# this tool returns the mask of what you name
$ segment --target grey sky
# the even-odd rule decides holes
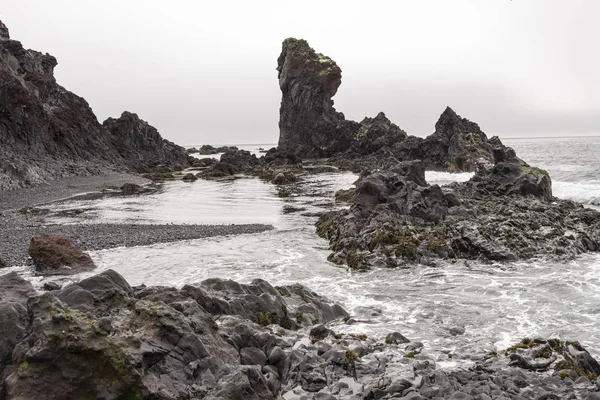
[[[448,104],[463,116],[479,123],[486,133],[503,137],[600,134],[600,42],[600,0],[478,0],[312,1],[290,1],[78,0],[4,0],[0,15],[14,38],[23,42],[24,46],[52,54],[60,61],[55,73],[60,84],[87,99],[100,121],[128,109],[151,123],[167,138],[182,144],[276,143],[280,95],[275,68],[284,37],[305,38],[315,50],[333,58],[343,70],[343,83],[334,99],[338,110],[356,121],[381,111],[410,134],[429,135],[438,116]]]

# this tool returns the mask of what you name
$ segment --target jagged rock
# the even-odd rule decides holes
[[[477,124],[459,116],[448,106],[435,125],[435,132],[424,139],[416,139],[399,144],[393,153],[400,159],[417,159],[422,160],[427,170],[439,170],[452,172],[469,171],[475,171],[482,161],[490,163],[494,163],[493,145]]]
[[[13,370],[12,359],[12,353],[16,345],[25,337],[30,325],[30,321],[27,309],[27,299],[36,293],[31,283],[19,277],[14,271],[10,273],[0,276],[0,398],[4,399],[6,395],[4,386],[2,383]]]
[[[162,138],[157,129],[138,117],[135,113],[124,111],[119,118],[109,118],[103,122],[103,127],[112,135],[111,140],[118,153],[122,156],[126,163],[136,170],[144,170],[161,165],[179,165],[187,163],[188,159],[184,148]]]
[[[289,38],[283,42],[282,51],[278,59],[278,76],[282,97],[279,126],[280,130],[279,149],[292,152],[302,157],[332,157],[329,162],[342,168],[350,169],[357,172],[366,167],[373,169],[381,167],[382,161],[391,156],[403,161],[421,160],[427,169],[454,171],[475,171],[480,161],[494,162],[492,144],[477,124],[460,117],[449,107],[444,111],[435,126],[435,132],[425,139],[409,136],[381,112],[375,118],[364,118],[360,123],[346,120],[343,114],[335,111],[333,99],[341,83],[341,69],[332,59],[314,51],[305,40]]]
[[[4,154],[0,159],[0,190],[12,189],[37,184],[67,176],[97,174],[104,168],[137,168],[154,164],[157,157],[165,162],[183,163],[187,161],[183,148],[164,142],[153,129],[137,130],[125,136],[115,137],[100,124],[87,102],[82,98],[68,91],[57,83],[53,73],[58,61],[53,56],[24,48],[20,42],[10,39],[5,25],[0,22],[0,84],[2,95],[0,99],[0,146]],[[147,145],[144,140],[151,140]]]
[[[235,152],[239,149],[235,146],[228,146],[214,147],[210,145],[203,145],[200,149],[196,149],[194,148],[189,150],[194,150],[194,152],[199,154],[202,155],[211,155],[228,152]]]
[[[513,194],[526,195],[532,195],[548,201],[552,200],[552,194],[551,179],[547,171],[538,168],[529,166],[526,162],[517,158],[512,149],[506,148],[500,144],[494,148],[494,154],[496,163],[490,168],[483,167],[479,169],[469,184],[474,189],[485,194],[492,194],[497,196],[501,196]]]
[[[42,274],[70,274],[95,268],[95,264],[89,255],[85,253],[70,239],[64,236],[54,235],[43,235],[31,239],[29,249],[29,254],[33,261],[37,271]]]
[[[429,186],[425,181],[423,164],[419,161],[413,161],[398,164],[389,170],[375,173],[362,180],[357,187],[354,202],[361,208],[372,209],[384,204],[392,211],[400,215],[405,215],[420,218],[427,222],[438,222],[446,217],[448,210],[448,204],[441,190],[437,185]]]
[[[595,380],[599,365],[579,343],[540,339],[520,343],[498,354],[470,360],[473,366],[467,369],[437,370],[435,360],[419,342],[398,346],[408,340],[395,332],[384,342],[361,335],[335,335],[327,324],[291,332],[274,325],[262,327],[240,316],[259,309],[245,303],[253,296],[269,303],[279,295],[288,303],[325,300],[301,286],[274,287],[260,279],[247,286],[228,280],[209,280],[198,286],[187,285],[183,288],[131,286],[115,271],[110,270],[65,287],[61,291],[37,294],[30,284],[12,273],[0,278],[0,398],[17,399],[109,398],[116,399],[150,398],[261,399],[286,398],[342,399],[403,397],[408,398],[512,398],[547,398],[549,387],[557,398],[588,397],[597,391]],[[577,381],[575,385],[567,378],[571,373]],[[544,360],[543,372],[536,372]],[[222,314],[228,309],[234,314]]]
[[[335,252],[328,257],[330,261],[340,264],[346,263],[350,268],[363,270],[373,266],[385,266],[392,267],[417,263],[427,263],[437,259],[473,259],[499,261],[544,257],[565,260],[584,252],[600,250],[600,213],[568,201],[552,198],[550,178],[545,171],[530,167],[514,155],[514,150],[503,147],[498,139],[492,141],[496,165],[481,162],[479,171],[470,181],[441,188],[436,185],[429,186],[424,178],[423,164],[418,161],[392,164],[361,179],[357,186],[352,205],[348,210],[335,211],[322,215],[317,223],[317,234],[330,240],[330,248]]]
[[[359,123],[345,120],[343,115],[335,110],[332,99],[341,83],[341,70],[332,59],[314,51],[305,40],[290,38],[283,41],[282,51],[278,59],[278,76],[282,97],[279,126],[280,130],[279,149],[305,157],[317,157],[328,156],[340,151],[344,151],[349,147],[352,137],[359,129]]]
[[[303,172],[301,161],[297,156],[291,153],[279,151],[273,148],[263,156],[259,158],[247,151],[243,150],[238,150],[226,152],[221,156],[220,161],[213,164],[206,163],[209,167],[199,173],[199,177],[210,179],[213,178],[226,178],[236,174],[242,174],[252,176],[256,176],[276,184],[286,184],[296,182],[300,180],[298,175]],[[201,164],[194,162],[194,166]]]

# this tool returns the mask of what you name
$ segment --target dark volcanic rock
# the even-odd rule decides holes
[[[128,165],[137,170],[142,170],[160,165],[181,165],[187,163],[188,158],[184,148],[162,138],[157,129],[139,118],[136,114],[124,111],[119,119],[109,118],[103,122],[103,127],[112,135],[111,140],[118,153],[120,154]]]
[[[162,142],[156,134],[147,135],[151,130],[131,132],[127,137],[115,137],[100,124],[86,101],[57,84],[53,73],[58,61],[53,56],[24,48],[20,42],[10,39],[5,25],[0,22],[0,148],[2,152],[0,159],[0,190],[23,187],[67,176],[95,174],[101,172],[100,168],[136,168],[153,164],[156,157],[162,157],[164,162],[184,163],[187,158],[180,158],[183,148]],[[137,133],[142,137],[136,138]]]
[[[495,165],[482,166],[471,181],[441,188],[436,185],[431,186],[425,183],[423,165],[420,161],[399,163],[367,176],[358,184],[352,205],[348,210],[334,211],[321,216],[317,224],[317,233],[330,240],[330,247],[334,252],[328,260],[338,263],[345,263],[352,268],[363,269],[373,266],[396,266],[408,263],[430,263],[436,259],[474,259],[500,261],[544,257],[567,259],[584,252],[600,250],[600,213],[572,202],[552,198],[550,179],[546,171],[531,167],[515,156],[513,150],[502,147],[493,148],[498,160]]]
[[[15,346],[25,337],[30,325],[30,321],[27,309],[27,299],[36,294],[31,283],[19,277],[16,273],[13,272],[8,274],[0,276],[0,399],[4,399],[6,394],[3,383],[6,378],[12,371],[12,353]]]
[[[341,69],[333,60],[316,52],[303,40],[288,38],[283,42],[282,51],[278,59],[278,76],[282,97],[279,125],[280,129],[279,148],[297,154],[302,157],[331,157],[330,162],[340,167],[358,172],[365,167],[372,169],[381,167],[385,159],[392,156],[400,160],[422,160],[427,169],[455,171],[474,171],[481,160],[494,162],[492,145],[478,125],[459,116],[448,107],[441,116],[435,127],[435,132],[426,139],[409,136],[381,112],[374,118],[365,118],[359,123],[345,119],[343,114],[336,111],[332,99],[341,84]]]
[[[210,145],[204,145],[199,149],[195,149],[195,148],[188,150],[188,152],[192,152],[197,153],[201,155],[212,155],[220,153],[230,152],[234,152],[238,150],[239,149],[235,146],[228,146],[214,147]]]
[[[29,247],[29,253],[36,267],[37,271],[43,274],[69,274],[91,269],[95,268],[95,265],[91,258],[88,254],[82,252],[78,246],[70,239],[64,236],[52,235],[45,235],[32,238]]]
[[[350,145],[351,139],[361,126],[357,123],[345,120],[343,115],[335,110],[332,99],[341,83],[341,70],[333,60],[313,50],[306,41],[288,38],[283,43],[277,66],[279,85],[282,92],[279,127],[280,128],[279,149],[289,151],[304,157],[318,157],[329,156],[337,152],[346,150]]]
[[[398,146],[394,151],[395,156],[402,160],[407,159],[417,159],[422,160],[427,170],[439,170],[452,172],[469,171],[475,171],[481,161],[494,163],[493,145],[477,124],[459,116],[448,106],[435,125],[435,132],[424,139],[416,139],[404,142]],[[499,142],[497,138],[493,140]]]
[[[499,398],[587,398],[599,389],[593,383],[600,371],[597,361],[578,343],[553,339],[528,339],[505,350],[477,358],[469,357],[469,368],[436,369],[436,359],[421,343],[411,342],[398,332],[390,333],[384,340],[355,334],[336,334],[326,321],[343,316],[343,312],[333,310],[332,303],[299,285],[275,287],[260,279],[247,286],[229,280],[211,279],[199,285],[188,285],[180,289],[165,287],[132,287],[115,271],[109,270],[56,291],[37,294],[30,284],[13,273],[0,277],[0,398],[5,399],[221,399],[330,399],[423,398],[476,399]],[[293,331],[273,322],[272,306],[287,309],[294,320]],[[324,318],[321,322],[301,322],[317,316]]]
[[[272,148],[263,156],[259,158],[247,151],[243,150],[228,151],[221,156],[220,161],[215,163],[202,162],[194,162],[192,165],[202,167],[210,167],[201,171],[198,175],[198,177],[209,179],[227,178],[237,174],[241,174],[249,176],[257,176],[262,179],[269,181],[275,184],[287,184],[296,182],[300,180],[298,175],[305,172],[302,166],[301,159],[295,154]]]

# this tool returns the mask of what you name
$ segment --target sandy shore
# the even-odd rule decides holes
[[[17,212],[20,208],[39,206],[74,196],[78,194],[99,191],[108,186],[120,186],[126,183],[145,184],[148,180],[134,175],[118,173],[108,173],[102,176],[91,176],[68,178],[45,185],[11,191],[0,192],[0,258],[9,266],[23,265],[28,262],[27,250],[31,237],[42,234],[62,234],[72,238],[85,250],[96,250],[126,246],[135,246],[227,235],[256,233],[272,229],[272,226],[258,224],[236,225],[187,225],[108,224],[43,225],[38,218]]]

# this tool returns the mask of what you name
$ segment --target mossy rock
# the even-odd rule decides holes
[[[336,202],[353,203],[356,191],[356,189],[355,188],[351,188],[349,189],[341,189],[336,192],[334,197]]]

